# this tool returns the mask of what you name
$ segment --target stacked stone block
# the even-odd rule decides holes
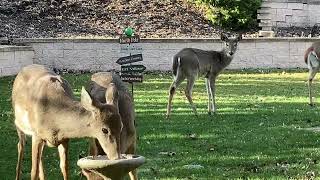
[[[272,27],[290,27],[294,26],[303,27],[308,27],[313,26],[319,24],[320,26],[320,0],[263,0],[261,7],[258,11],[258,18],[260,21],[259,25],[263,31],[268,31],[272,30]]]
[[[17,74],[20,70],[23,67],[30,64],[33,64],[34,57],[34,53],[32,47],[20,46],[8,46],[0,45],[0,77],[3,76],[8,76]]]

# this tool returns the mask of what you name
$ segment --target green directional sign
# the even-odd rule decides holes
[[[121,74],[121,76],[120,76],[122,81],[127,82],[131,82],[129,83],[136,82],[142,82],[143,80],[143,75],[139,74]]]
[[[137,55],[132,55],[124,57],[119,58],[116,62],[116,63],[120,65],[125,64],[136,62],[143,61],[142,54],[135,54]]]
[[[124,66],[121,66],[121,71],[122,73],[135,72],[141,73],[147,68],[143,65],[128,65]]]

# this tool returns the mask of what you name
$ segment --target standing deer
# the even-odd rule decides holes
[[[314,104],[313,100],[312,99],[312,82],[316,74],[319,70],[320,68],[320,41],[318,42],[314,42],[306,51],[304,55],[304,60],[307,65],[308,65],[309,73],[308,81],[309,97],[309,105],[313,106]]]
[[[42,154],[45,143],[50,146],[58,147],[60,159],[60,166],[64,180],[68,179],[68,159],[67,155],[68,147],[68,140],[71,138],[78,138],[89,137],[97,139],[110,159],[116,159],[120,158],[120,135],[122,124],[118,111],[118,107],[111,103],[101,103],[92,99],[86,90],[82,87],[81,96],[81,102],[76,101],[73,94],[70,86],[66,80],[40,65],[30,65],[22,69],[18,74],[14,82],[12,96],[12,101],[15,117],[15,123],[19,137],[18,148],[18,161],[16,171],[16,179],[21,179],[21,168],[26,137],[26,135],[32,136],[32,161],[31,180],[44,179],[44,175],[42,159]],[[112,99],[112,97],[107,98]]]
[[[121,153],[130,154],[136,154],[136,137],[135,120],[135,116],[133,100],[126,86],[117,74],[109,72],[100,72],[92,75],[91,80],[87,88],[88,91],[91,96],[94,99],[102,103],[106,102],[114,105],[118,107],[118,108],[123,126],[120,137],[120,149]],[[105,154],[97,140],[92,139],[90,143],[90,155],[96,156]],[[88,172],[84,172],[85,176],[89,179],[101,179],[92,173]],[[137,179],[136,170],[128,173],[131,180]]]
[[[216,79],[220,72],[231,63],[232,60],[237,49],[238,42],[241,40],[241,35],[239,35],[234,39],[230,39],[222,33],[221,39],[224,43],[224,47],[222,51],[207,51],[199,49],[191,48],[184,48],[173,57],[173,65],[172,67],[174,78],[173,82],[170,87],[169,91],[169,95],[167,109],[167,119],[170,115],[172,106],[172,100],[177,88],[182,82],[186,77],[187,81],[187,85],[185,90],[185,94],[192,108],[195,115],[197,115],[196,108],[192,100],[192,90],[196,79],[198,74],[203,75],[206,79],[206,86],[208,97],[208,113],[210,114],[216,112],[215,93],[215,85]]]

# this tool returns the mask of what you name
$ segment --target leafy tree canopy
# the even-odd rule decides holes
[[[199,5],[204,5],[206,8],[206,16],[213,24],[218,25],[224,28],[232,30],[246,30],[254,28],[258,26],[257,19],[257,10],[260,6],[262,0],[194,0],[192,1]]]

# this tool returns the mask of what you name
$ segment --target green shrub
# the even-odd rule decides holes
[[[258,24],[256,18],[257,20],[257,10],[260,6],[262,0],[193,0],[196,4],[200,4],[205,6],[206,12],[206,16],[213,24],[218,25],[224,28],[232,30],[246,30],[256,28]]]

